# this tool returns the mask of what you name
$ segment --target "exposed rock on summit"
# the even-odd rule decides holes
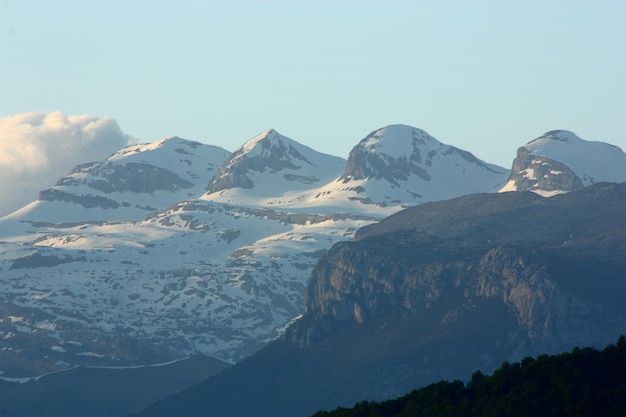
[[[357,145],[352,150],[344,171],[340,178],[346,182],[351,179],[355,180],[372,179],[384,179],[398,187],[398,181],[405,181],[414,175],[425,181],[431,181],[429,167],[432,167],[434,162],[446,156],[454,154],[458,155],[467,162],[478,166],[494,173],[503,173],[503,169],[484,163],[470,153],[451,146],[442,144],[423,130],[404,125],[391,125],[372,132]]]
[[[208,194],[234,188],[250,189],[260,185],[267,187],[267,184],[255,184],[259,181],[263,181],[262,173],[273,174],[293,183],[301,188],[309,188],[313,185],[321,185],[323,180],[328,180],[332,178],[333,172],[330,173],[330,178],[322,178],[318,177],[320,167],[323,167],[329,163],[333,165],[343,164],[343,159],[322,154],[298,143],[271,129],[251,139],[235,151],[216,173],[208,187]]]
[[[404,125],[390,125],[372,132],[353,148],[343,172],[335,185],[337,189],[350,189],[354,195],[348,198],[361,203],[396,208],[399,202],[409,202],[417,204],[429,201],[435,201],[475,192],[490,192],[498,190],[506,180],[510,172],[501,167],[481,161],[469,152],[441,143],[423,130]],[[397,210],[386,210],[388,214]]]
[[[551,131],[519,148],[516,157],[513,162],[511,176],[508,182],[500,191],[532,191],[547,196],[572,191],[594,183],[605,181],[614,182],[621,182],[626,181],[626,154],[618,147],[602,142],[595,142],[583,140],[571,132],[563,130]]]

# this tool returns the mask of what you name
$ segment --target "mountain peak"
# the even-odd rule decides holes
[[[472,164],[493,172],[501,173],[506,171],[499,167],[491,166],[481,161],[469,152],[444,144],[431,136],[426,131],[407,125],[398,124],[384,127],[372,132],[352,149],[346,168],[341,178],[345,182],[352,180],[377,179],[384,179],[397,186],[399,181],[406,181],[412,176],[416,176],[424,181],[431,181],[431,176],[430,172],[437,167],[448,165],[445,161],[452,163],[451,158],[455,159],[454,164],[459,165],[458,159],[462,160],[464,164]]]
[[[365,138],[356,146],[361,146],[367,149],[371,152],[383,153],[389,156],[397,159],[413,152],[416,144],[424,145],[428,142],[440,144],[439,142],[423,130],[411,126],[399,124],[389,125],[374,131]]]
[[[283,137],[274,129],[267,129],[247,141],[239,148],[234,152],[237,153],[241,150],[243,154],[244,153],[252,150],[255,146],[261,142],[269,140],[270,141],[275,140],[279,140],[280,137]]]
[[[572,144],[586,142],[574,133],[570,131],[566,130],[552,130],[533,140],[529,142],[525,145],[529,150],[533,151],[549,144],[555,144],[560,142],[561,144],[570,143]]]
[[[274,129],[267,129],[247,141],[234,152],[231,159],[235,160],[243,157],[248,158],[258,157],[265,158],[272,158],[289,159],[293,158],[306,160],[297,149],[307,147],[281,134]]]
[[[501,191],[533,191],[545,196],[571,191],[591,184],[604,181],[611,182],[621,182],[626,181],[626,155],[619,147],[603,142],[583,140],[571,131],[563,130],[553,130],[531,141],[518,149],[513,165],[511,177],[509,181]]]
[[[372,132],[359,142],[350,152],[349,159],[341,179],[345,181],[372,178],[380,179],[385,178],[394,184],[395,180],[388,170],[399,163],[413,166],[422,162],[421,147],[427,143],[441,144],[424,131],[410,126],[398,124],[385,126]],[[417,175],[427,179],[427,175],[422,168],[418,167]],[[404,180],[407,173],[405,165],[401,171]]]
[[[107,160],[118,160],[126,158],[134,154],[140,154],[145,152],[158,150],[167,152],[171,149],[175,149],[185,147],[195,148],[202,145],[204,148],[218,149],[217,147],[210,145],[203,145],[199,142],[194,141],[181,138],[177,136],[172,136],[154,142],[137,144],[126,146],[115,153]]]
[[[335,168],[343,164],[343,159],[320,153],[289,138],[282,135],[273,129],[268,129],[249,140],[235,151],[214,176],[208,188],[208,195],[225,190],[236,188],[250,189],[255,188],[256,194],[260,193],[264,195],[282,194],[276,183],[276,177],[282,177],[293,185],[300,184],[297,188],[303,187],[310,188],[314,185],[322,183],[322,178],[328,181],[328,174],[337,171],[337,176],[341,169]],[[256,187],[261,183],[265,183],[266,187]]]

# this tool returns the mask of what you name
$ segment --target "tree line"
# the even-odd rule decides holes
[[[362,401],[350,408],[340,407],[332,411],[319,411],[311,417],[495,417],[499,416],[522,417],[552,417],[556,416],[583,417],[591,416],[618,417],[626,416],[626,336],[620,336],[615,344],[610,344],[602,350],[591,348],[575,348],[571,352],[555,355],[541,355],[536,358],[526,357],[520,362],[511,363],[505,362],[489,377],[477,370],[466,384],[459,380],[438,382],[413,391],[402,397],[381,402]]]

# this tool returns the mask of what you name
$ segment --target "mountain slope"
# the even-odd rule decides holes
[[[615,340],[626,326],[626,309],[624,305],[626,256],[626,214],[622,208],[626,197],[626,185],[601,183],[548,200],[531,193],[514,193],[471,195],[409,209],[358,232],[356,241],[336,243],[318,262],[309,280],[304,316],[292,324],[279,340],[219,375],[151,407],[137,416],[165,416],[179,413],[189,416],[307,416],[319,409],[350,405],[363,400],[378,400],[398,396],[420,386],[442,379],[467,379],[477,368],[489,373],[503,361],[514,361],[528,355],[562,352],[577,346],[602,346]],[[455,213],[466,213],[457,222]]]
[[[549,132],[518,149],[516,158],[513,162],[511,177],[501,191],[533,191],[546,196],[562,193],[595,183],[604,181],[613,182],[626,182],[626,154],[618,147],[602,142],[594,142],[583,140],[571,132],[563,130],[556,130]]]

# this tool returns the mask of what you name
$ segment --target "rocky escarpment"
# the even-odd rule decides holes
[[[463,333],[485,333],[485,322],[476,318],[498,317],[517,325],[508,329],[505,341],[491,333],[492,338],[506,344],[510,350],[497,360],[510,360],[509,355],[526,355],[557,351],[582,343],[605,342],[618,334],[626,324],[626,315],[620,300],[626,289],[623,277],[624,264],[538,253],[532,250],[499,245],[484,252],[469,250],[452,253],[454,243],[434,238],[395,235],[393,240],[386,241],[384,250],[378,243],[363,242],[356,247],[349,243],[339,244],[317,264],[310,282],[304,319],[288,330],[287,338],[301,346],[314,346],[347,324],[362,326],[408,315],[427,321],[425,325],[415,328],[411,343],[420,343],[420,331],[438,339],[463,327]]]

